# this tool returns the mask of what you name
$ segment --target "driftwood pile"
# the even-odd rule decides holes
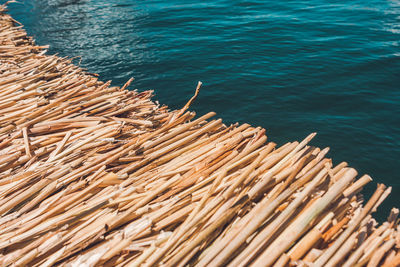
[[[378,224],[371,215],[392,190],[380,184],[369,201],[364,201],[360,191],[371,179],[367,174],[357,179],[357,172],[344,162],[336,166],[325,156],[329,149],[314,148],[308,144],[315,134],[309,136],[301,142],[290,142],[278,148],[267,140],[264,129],[252,127],[248,124],[225,126],[220,119],[211,119],[215,114],[209,113],[196,119],[194,113],[186,111],[190,103],[180,110],[170,111],[150,101],[151,92],[127,91],[130,80],[122,89],[97,80],[96,76],[72,64],[70,59],[46,55],[46,47],[36,46],[20,25],[7,14],[3,5],[0,14],[0,265],[33,266],[92,266],[97,265],[120,266],[193,266],[284,266],[288,265],[313,266],[397,266],[400,262],[400,233],[397,209],[393,209],[386,222]]]

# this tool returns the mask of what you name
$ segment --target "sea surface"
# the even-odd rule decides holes
[[[200,95],[191,108],[200,115],[214,110],[226,123],[245,122],[266,128],[269,139],[279,144],[303,138],[313,131],[318,133],[312,145],[331,148],[329,155],[337,163],[345,160],[361,174],[370,174],[374,179],[365,192],[368,196],[375,188],[376,182],[393,186],[392,194],[377,214],[381,219],[387,216],[392,206],[400,207],[400,0],[338,1],[311,0],[307,1],[204,1],[62,0],[21,1],[9,5],[9,10],[14,18],[24,24],[27,31],[41,45],[50,44],[49,53],[78,58],[74,62],[100,75],[100,80],[112,80],[114,85],[122,85],[131,77],[136,78],[130,89],[146,90],[153,89],[157,100],[173,109],[181,108],[193,94],[198,80],[204,82]]]

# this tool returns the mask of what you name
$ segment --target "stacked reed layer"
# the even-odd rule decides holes
[[[398,209],[393,209],[386,222],[378,224],[371,215],[392,190],[380,184],[370,199],[364,203],[360,190],[372,179],[367,175],[357,178],[357,172],[343,163],[336,166],[325,156],[328,150],[309,146],[313,133],[301,142],[291,142],[277,148],[275,144],[267,141],[265,130],[245,124],[227,126],[211,112],[196,119],[194,112],[186,112],[190,103],[180,110],[170,111],[150,101],[151,92],[126,91],[131,79],[123,88],[113,87],[71,63],[69,59],[45,55],[46,47],[37,46],[16,21],[6,14],[2,5],[0,14],[0,265],[5,266],[93,266],[97,265],[118,266],[223,266],[284,266],[288,265],[317,266],[397,266],[400,262],[400,235]]]

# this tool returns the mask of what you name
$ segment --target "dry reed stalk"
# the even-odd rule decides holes
[[[281,225],[296,209],[301,203],[304,199],[315,187],[319,183],[326,177],[327,173],[326,169],[324,169],[311,181],[307,185],[301,192],[280,215],[257,235],[247,247],[231,264],[231,266],[243,266],[247,264],[251,260],[251,256],[258,252],[257,248],[259,248],[271,238],[275,230],[277,230]],[[271,209],[266,215],[268,216],[277,206],[280,203],[298,189],[305,182],[304,180],[299,183],[295,183],[289,188],[280,194],[274,201],[269,204]],[[243,236],[243,241],[248,238],[248,234],[245,238],[245,232],[251,229],[248,225],[239,235]],[[256,213],[256,215],[260,221],[256,224],[259,224],[267,218],[259,213]],[[265,209],[266,211],[269,209]],[[257,227],[259,226],[253,225]]]
[[[377,189],[366,205],[362,210],[361,214],[354,219],[354,221],[350,221],[347,229],[341,234],[339,238],[336,239],[335,243],[326,250],[323,255],[321,255],[315,263],[318,266],[322,266],[326,264],[330,267],[329,259],[336,251],[345,241],[358,226],[359,224],[370,211],[374,206],[383,193],[385,188],[385,185],[379,185]]]
[[[297,243],[289,252],[288,255],[290,259],[290,260],[295,261],[301,259],[315,244],[318,241],[322,238],[322,232],[323,234],[325,228],[330,224],[335,214],[332,211],[325,216],[323,220],[322,220],[310,231],[299,241]]]
[[[356,250],[351,254],[343,265],[344,266],[353,266],[357,262],[364,252],[364,251],[371,242],[373,240],[378,236],[384,232],[388,227],[388,225],[387,224],[383,224],[370,235],[366,240],[362,242]]]
[[[307,210],[307,212],[302,213],[295,221],[291,223],[289,227],[285,229],[285,231],[262,253],[253,264],[255,267],[258,264],[269,265],[273,263],[283,251],[289,247],[303,230],[317,215],[325,209],[328,204],[338,196],[354,178],[357,173],[354,169],[348,169],[343,178],[338,181],[324,194],[322,198],[315,202]]]
[[[388,195],[392,188],[380,189],[363,208],[360,190],[372,179],[366,175],[353,183],[354,171],[344,162],[331,169],[331,160],[325,157],[330,148],[320,149],[307,145],[315,133],[300,142],[291,142],[275,149],[276,144],[267,141],[264,129],[246,124],[225,126],[220,119],[208,121],[216,114],[211,112],[194,120],[195,113],[187,111],[199,92],[200,81],[194,95],[182,109],[173,112],[151,101],[152,91],[138,92],[125,90],[134,79],[129,79],[121,88],[99,81],[97,77],[72,64],[72,59],[46,55],[47,46],[37,46],[21,27],[6,13],[4,4],[0,10],[0,261],[3,265],[66,266],[80,264],[127,266],[155,265],[186,266],[222,265],[230,261],[231,266],[253,264],[283,266],[327,263],[331,265],[342,263],[374,266],[398,261],[400,239],[398,210],[393,209],[386,223],[378,227],[371,214]]]
[[[391,238],[390,237],[389,241],[385,241],[385,243],[375,251],[371,257],[370,261],[368,263],[367,267],[374,267],[378,266],[382,259],[385,254],[388,251],[394,246],[396,242],[395,239]]]

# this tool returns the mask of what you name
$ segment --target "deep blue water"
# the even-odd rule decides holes
[[[112,80],[115,85],[122,85],[131,77],[136,78],[132,87],[141,90],[154,89],[157,100],[174,108],[181,108],[192,95],[199,79],[204,83],[199,97],[192,107],[199,115],[214,109],[226,123],[246,122],[266,128],[268,137],[279,144],[300,139],[314,131],[320,133],[312,143],[321,147],[331,146],[330,155],[336,163],[347,161],[362,174],[369,173],[376,182],[367,187],[367,193],[373,190],[377,181],[393,186],[393,194],[380,209],[379,217],[386,216],[391,206],[400,206],[400,1],[371,0],[367,1],[324,1],[320,0],[300,1],[212,1],[208,3],[195,1],[71,0],[35,0],[9,5],[10,12],[41,45],[50,44],[50,53],[57,53],[62,56],[81,56],[81,66],[100,74],[101,80]]]

